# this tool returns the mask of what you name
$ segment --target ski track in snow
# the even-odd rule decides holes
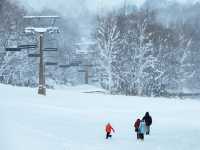
[[[190,100],[178,100],[159,98],[146,98],[122,96],[114,96],[97,94],[81,93],[88,88],[70,88],[63,90],[47,91],[48,97],[36,96],[36,89],[20,88],[2,85],[0,85],[1,96],[0,103],[0,116],[1,120],[0,131],[0,149],[5,150],[91,150],[130,150],[135,149],[140,150],[144,150],[148,149],[153,150],[199,150],[200,147],[198,143],[200,138],[200,121],[198,115],[200,112],[200,101]],[[146,111],[149,111],[153,118],[153,124],[150,136],[145,136],[145,141],[137,141],[133,127],[133,123],[137,117],[142,117]],[[104,126],[109,120],[112,124],[116,131],[111,140],[105,140]]]

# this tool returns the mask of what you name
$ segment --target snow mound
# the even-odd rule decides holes
[[[90,85],[80,85],[76,86],[56,86],[55,89],[64,90],[70,92],[68,91],[73,92],[88,93],[102,93],[106,94],[104,93],[109,93],[109,92],[99,87],[94,86]]]

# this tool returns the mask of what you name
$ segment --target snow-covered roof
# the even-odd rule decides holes
[[[49,19],[51,18],[56,19],[61,17],[57,16],[24,16],[24,19],[31,19],[36,18],[34,19],[44,18],[48,18],[46,19],[50,18]]]
[[[25,30],[26,33],[35,32],[41,33],[48,32],[58,32],[59,31],[58,27],[48,27],[44,28],[40,27],[36,28],[37,27],[26,27]]]

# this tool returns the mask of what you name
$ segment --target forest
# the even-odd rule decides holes
[[[55,35],[49,33],[45,37],[45,47],[57,47],[59,51],[45,54],[45,58],[46,62],[56,62],[60,65],[54,66],[45,66],[45,75],[47,79],[46,83],[47,87],[52,88],[56,85],[69,85],[88,84],[100,86],[108,90],[113,94],[118,94],[144,96],[166,96],[170,93],[195,92],[200,89],[200,54],[199,50],[200,44],[200,3],[186,4],[164,0],[160,2],[156,0],[147,0],[144,4],[139,7],[132,4],[129,4],[106,11],[101,8],[95,13],[90,12],[87,8],[83,8],[83,13],[75,17],[63,15],[59,12],[46,8],[39,12],[32,10],[28,10],[17,3],[7,0],[0,0],[0,7],[0,82],[4,84],[8,84],[20,86],[33,87],[38,86],[38,63],[37,59],[28,57],[29,54],[37,51],[37,49],[24,49],[19,52],[6,52],[5,49],[11,47],[24,44],[32,44],[38,42],[34,35],[26,35],[24,32],[25,22],[23,16],[28,15],[57,15],[61,17],[56,24],[60,28],[60,33]]]

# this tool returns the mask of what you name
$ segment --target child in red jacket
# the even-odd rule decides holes
[[[106,126],[105,130],[106,132],[106,139],[111,138],[112,137],[111,132],[113,131],[115,134],[115,131],[113,127],[112,127],[110,123],[109,122]]]
[[[138,118],[134,124],[135,130],[135,131],[137,134],[137,139],[140,139],[139,133],[140,135],[139,130],[141,120]]]

